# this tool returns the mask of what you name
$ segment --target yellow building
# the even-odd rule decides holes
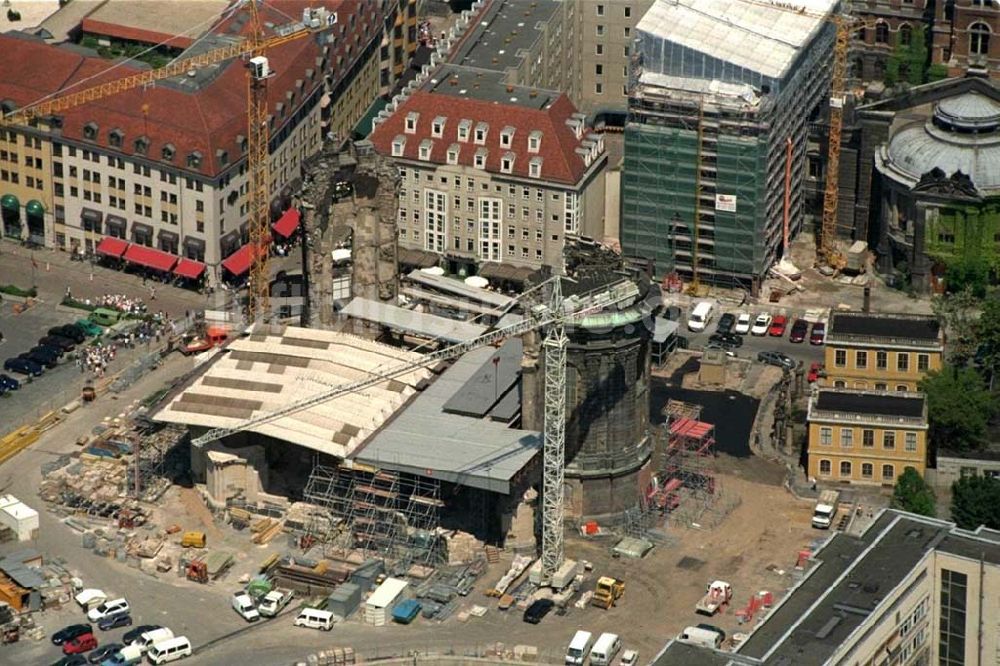
[[[926,465],[928,424],[925,399],[922,393],[820,389],[810,399],[808,414],[808,474],[819,481],[892,485],[906,468],[913,468],[923,476]]]
[[[845,312],[833,312],[827,333],[825,355],[826,387],[884,391],[915,391],[919,382],[928,372],[940,369],[943,363],[944,337],[938,320],[932,316],[922,315]]]

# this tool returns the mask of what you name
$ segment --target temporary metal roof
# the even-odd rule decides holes
[[[356,297],[340,311],[345,315],[429,338],[440,339],[447,342],[461,342],[473,339],[483,334],[487,330],[485,326],[455,320],[427,313],[404,309],[393,305],[360,297]]]
[[[542,441],[539,432],[510,428],[494,421],[447,413],[443,406],[454,396],[487,364],[491,364],[496,351],[492,348],[480,348],[466,354],[439,377],[405,409],[368,440],[352,457],[361,463],[506,494],[510,492],[510,480],[533,459],[541,447]]]
[[[328,391],[331,387],[368,378],[373,371],[416,360],[420,355],[343,333],[292,327],[257,327],[249,337],[233,340],[205,371],[153,417],[156,421],[206,427],[231,427],[251,418],[278,410],[300,400]],[[395,413],[414,393],[416,385],[430,377],[429,370],[415,369],[406,374],[358,393],[347,394],[254,427],[248,430],[343,458]]]
[[[461,298],[490,305],[501,309],[509,306],[514,301],[511,297],[486,289],[474,287],[455,279],[442,276],[431,275],[419,270],[413,270],[405,278],[428,287],[451,293]]]
[[[520,338],[513,338],[506,341],[492,356],[489,363],[482,365],[479,370],[468,379],[461,389],[445,403],[444,410],[451,413],[480,418],[492,414],[498,406],[502,408],[495,418],[505,421],[511,419],[509,393],[517,398],[514,402],[515,409],[520,408],[520,399],[519,382],[523,344]]]
[[[780,78],[794,61],[800,49],[807,45],[812,34],[818,30],[839,0],[782,0],[769,7],[766,0],[656,0],[637,25],[637,30],[717,59],[776,79]],[[810,13],[797,13],[794,8],[801,8]],[[700,78],[722,78],[709,75]]]
[[[659,317],[654,318],[653,342],[658,343],[663,343],[672,335],[676,334],[679,326],[678,322]]]

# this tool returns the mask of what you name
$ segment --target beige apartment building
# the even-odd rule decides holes
[[[882,666],[1000,664],[1000,544],[1000,532],[983,528],[974,531],[960,530],[952,523],[892,510],[883,510],[870,525],[835,534],[815,551],[806,562],[804,575],[733,652],[722,652],[671,641],[651,662],[657,666],[685,666],[696,663],[709,666],[746,665],[832,664]]]
[[[597,116],[610,113],[623,114],[627,108],[628,96],[629,66],[635,35],[635,26],[652,4],[654,0],[608,0],[604,2],[596,2],[592,0],[576,0],[578,22],[579,46],[577,52],[579,75],[579,92],[574,100],[582,110]]]
[[[246,115],[246,73],[239,60],[203,68],[191,76],[164,81],[149,89],[128,91],[83,105],[25,127],[11,127],[0,131],[0,234],[84,255],[93,252],[103,237],[111,236],[206,264],[210,283],[222,278],[221,261],[241,247],[247,238]],[[345,138],[379,94],[382,79],[391,75],[391,64],[382,60],[384,20],[374,0],[325,1],[339,12],[333,27],[277,47],[268,55],[281,66],[268,84],[271,107],[271,189],[278,207],[299,175],[302,162],[319,150],[326,133]],[[108,62],[15,33],[0,35],[6,65],[0,79],[0,104],[9,112],[107,68]],[[205,37],[206,43],[224,42],[245,24],[238,12]],[[289,19],[266,6],[264,18],[278,29]]]
[[[433,253],[455,274],[482,273],[485,264],[500,264],[529,269],[561,264],[566,235],[599,235],[603,225],[605,151],[602,137],[591,132],[566,95],[555,92],[507,85],[499,73],[446,65],[435,72],[421,88],[403,100],[376,127],[370,138],[377,152],[399,167],[398,230],[400,248]]]

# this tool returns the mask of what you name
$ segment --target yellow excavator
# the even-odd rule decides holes
[[[608,610],[624,595],[625,585],[624,581],[611,577],[603,576],[598,579],[590,604]]]

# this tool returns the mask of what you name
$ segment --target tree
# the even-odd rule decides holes
[[[931,517],[936,516],[936,498],[934,492],[921,475],[914,469],[908,467],[898,479],[894,491],[892,502],[892,507],[905,511]]]
[[[983,302],[970,290],[964,290],[959,292],[935,297],[931,304],[934,313],[945,330],[948,338],[949,363],[958,367],[965,367],[974,355],[977,347],[977,324],[976,313]]]
[[[996,413],[997,403],[993,395],[987,389],[981,376],[972,368],[945,367],[940,371],[931,373],[920,382],[919,388],[926,394],[929,426],[929,438],[932,446],[962,452],[979,449],[985,444],[988,423]]]
[[[951,508],[952,520],[960,527],[964,529],[975,529],[982,524],[991,529],[1000,529],[1000,480],[993,478],[976,475],[972,475],[961,478],[952,485],[952,501]]]
[[[992,388],[996,376],[1000,371],[1000,292],[995,292],[985,299],[982,306],[982,312],[976,326],[976,340],[978,347],[975,354],[978,365],[987,374]]]

